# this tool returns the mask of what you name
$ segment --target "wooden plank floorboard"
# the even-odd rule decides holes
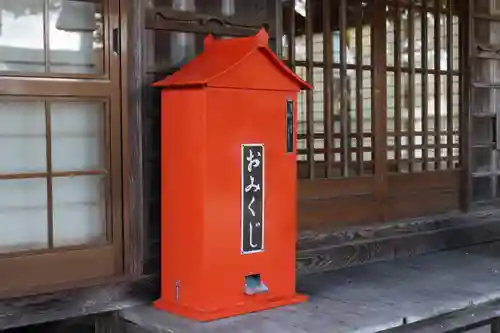
[[[12,328],[40,324],[48,322],[66,320],[70,318],[82,317],[99,313],[117,311],[129,307],[133,307],[151,302],[158,293],[159,285],[157,277],[153,276],[146,276],[137,280],[120,282],[64,291],[51,294],[43,294],[0,301],[0,331]]]
[[[139,307],[122,311],[120,316],[151,333],[192,333],[196,332],[211,333],[232,333],[245,332],[274,333],[373,333],[416,322],[455,311],[463,310],[474,304],[481,304],[500,299],[500,243],[493,243],[484,245],[452,251],[443,252],[389,262],[369,264],[331,272],[301,277],[298,282],[298,289],[310,296],[310,300],[306,303],[203,324],[176,317],[156,310],[151,307]]]
[[[405,258],[435,252],[460,248],[500,240],[500,214],[497,210],[492,212],[479,212],[468,214],[447,215],[430,219],[416,219],[387,225],[359,227],[355,229],[331,232],[317,232],[309,231],[301,233],[299,239],[297,247],[297,271],[299,275],[305,275],[350,267],[363,264]]]

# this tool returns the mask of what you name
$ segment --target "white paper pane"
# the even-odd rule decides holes
[[[45,107],[43,102],[0,101],[0,173],[44,172],[47,168],[46,147],[46,132]]]
[[[54,217],[54,246],[62,246],[102,243],[106,238],[105,178],[101,176],[78,176],[80,177],[62,178],[53,178],[53,185]]]
[[[44,0],[29,0],[5,1],[1,0],[0,5],[0,71],[37,72],[45,72],[45,67],[43,8]]]
[[[47,184],[46,179],[25,179],[21,180],[0,180],[0,253],[13,252],[28,250],[45,248],[48,246],[47,189]]]
[[[49,12],[50,71],[60,73],[98,74],[103,72],[104,59],[103,40],[103,17],[102,13],[103,5],[97,1],[79,1],[57,0],[50,0]]]
[[[96,170],[105,168],[105,149],[106,145],[105,138],[105,107],[104,103],[98,102],[60,102],[51,104],[52,138],[52,165],[54,171],[83,170]]]

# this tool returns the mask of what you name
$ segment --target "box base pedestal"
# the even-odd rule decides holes
[[[238,304],[230,308],[224,308],[212,311],[205,311],[169,302],[163,301],[161,298],[153,303],[156,308],[174,314],[201,322],[206,322],[256,312],[293,304],[301,303],[307,301],[307,296],[299,294],[298,294],[285,298],[253,299],[249,297],[248,301]]]

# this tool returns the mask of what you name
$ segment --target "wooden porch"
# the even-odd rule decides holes
[[[494,249],[482,251],[480,256],[471,256],[472,261],[482,256],[493,257],[495,248],[500,250],[500,210],[491,210],[466,214],[458,212],[382,225],[358,227],[336,232],[311,232],[302,234],[297,245],[298,250],[297,271],[299,275],[299,286],[305,293],[312,293],[312,301],[306,308],[312,305],[323,291],[334,291],[337,301],[349,296],[348,291],[344,295],[338,292],[349,284],[341,280],[353,272],[360,272],[361,281],[368,283],[371,278],[376,279],[381,270],[376,267],[389,267],[408,264],[416,262],[424,265],[427,260],[436,254],[444,262],[449,249],[455,249],[456,253],[470,252],[470,244],[481,244],[478,249],[487,249],[487,244],[496,244]],[[67,323],[62,327],[71,327],[73,321],[95,322],[101,324],[104,319],[105,330],[87,331],[94,333],[126,332],[124,328],[116,327],[113,318],[114,314],[124,310],[131,321],[143,322],[134,319],[145,311],[149,313],[154,312],[149,306],[159,295],[158,275],[152,274],[136,279],[130,280],[124,279],[97,286],[84,286],[66,291],[5,300],[0,305],[0,331],[7,330],[8,333],[18,333],[17,327],[36,325],[35,332],[66,333],[66,330],[41,330],[48,323],[53,322]],[[438,274],[431,265],[404,279],[407,283],[399,285],[399,292],[426,274],[426,270],[436,278]],[[497,315],[500,303],[487,306],[488,311],[484,316],[489,320]],[[466,321],[461,314],[459,322],[454,316],[451,324],[456,325],[464,320],[469,324],[483,321],[478,315]],[[272,311],[250,316],[250,318],[265,316]],[[445,319],[436,316],[433,320],[440,323]],[[319,289],[312,289],[311,284],[318,283]],[[165,332],[176,327],[165,325]],[[245,316],[234,320],[246,322]],[[332,316],[337,314],[337,309],[332,308]],[[166,323],[173,325],[178,322],[170,322],[170,316]],[[469,268],[464,266],[463,271],[473,270]],[[441,333],[440,329],[428,332]],[[497,289],[485,290],[486,294]],[[276,311],[289,311],[285,308]],[[402,322],[402,317],[396,320]],[[392,297],[392,293],[386,296]]]
[[[120,311],[119,317],[127,333],[226,333],[247,332],[270,333],[334,333],[416,332],[420,333],[455,332],[466,332],[477,327],[490,326],[499,315],[500,301],[500,241],[486,244],[390,262],[375,263],[336,271],[305,276],[298,280],[299,290],[311,297],[308,303],[202,324],[183,319],[157,310],[148,305]],[[473,332],[490,332],[486,327]],[[496,327],[492,332],[499,332]]]

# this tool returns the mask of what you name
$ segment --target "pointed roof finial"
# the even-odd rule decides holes
[[[204,39],[204,49],[207,49],[209,46],[215,42],[215,39],[213,35],[212,34],[208,34]]]
[[[262,27],[255,36],[258,42],[263,45],[268,45],[269,37],[269,36],[266,30]]]

